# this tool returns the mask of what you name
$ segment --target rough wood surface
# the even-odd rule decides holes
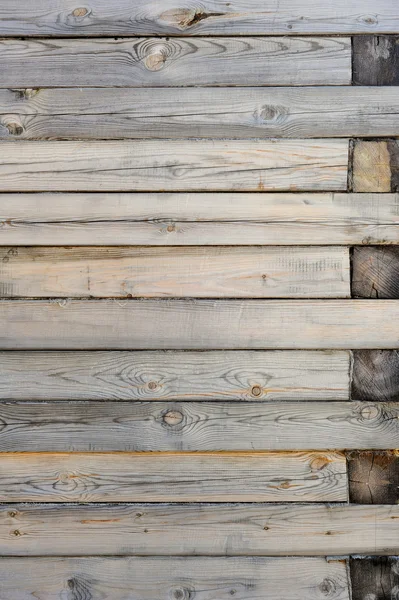
[[[354,192],[396,192],[399,187],[399,147],[396,140],[378,141],[372,141],[356,140],[353,152],[353,167],[352,180]]]
[[[0,89],[0,138],[5,140],[24,139],[76,139],[181,138],[192,137],[201,138],[280,137],[296,138],[308,137],[399,136],[399,89],[395,87],[365,87],[332,86],[328,87],[311,87],[235,88],[227,90],[222,88],[84,88]]]
[[[295,247],[198,247],[151,248],[147,247],[90,247],[56,248],[34,247],[17,248],[1,247],[0,252],[0,297],[187,297],[222,298],[350,298],[349,249],[341,247],[315,247],[311,248]]]
[[[254,595],[271,600],[323,600],[349,600],[349,585],[345,561],[320,558],[276,558],[246,557],[236,558],[216,557],[131,558],[127,557],[111,558],[48,558],[44,560],[32,558],[1,558],[0,563],[0,574],[3,600],[59,600],[64,597],[70,600],[87,600],[97,598],[104,600],[124,600],[135,597],[145,600],[169,598],[176,600],[193,597],[199,600],[234,597],[244,600],[252,600]]]
[[[366,35],[353,38],[353,83],[356,85],[379,86],[397,86],[399,83],[399,36],[373,35]]]
[[[91,0],[90,5],[73,2],[66,5],[55,0],[35,0],[19,5],[10,0],[2,0],[0,15],[0,31],[1,35],[110,35],[169,35],[177,34],[192,35],[261,34],[329,33],[391,33],[399,30],[399,20],[395,0],[379,0],[377,7],[373,0],[337,0],[332,4],[326,4],[324,0],[281,0],[277,3],[270,0],[266,2],[242,0],[233,0],[228,3],[222,0],[204,0],[200,2],[179,3],[174,0],[165,0],[161,3],[149,3],[144,0],[118,0],[117,4],[110,5],[106,0]]]
[[[180,504],[80,505],[2,504],[0,511],[0,553],[6,556],[77,556],[92,555],[187,556],[191,555],[232,556],[325,556],[354,554],[387,555],[399,553],[399,506],[380,506],[301,504]]]
[[[52,301],[38,300],[2,300],[0,307],[0,348],[6,350],[103,350],[133,350],[178,349],[182,350],[265,349],[388,349],[399,345],[399,301],[393,300],[349,300],[179,300],[155,299],[133,300],[74,300],[61,299]]]
[[[352,383],[352,390],[351,394],[352,398],[357,400],[382,401],[390,401],[399,400],[399,351],[395,350],[362,350],[354,352]]]
[[[19,453],[0,454],[1,502],[141,502],[145,501],[158,502],[255,502],[269,501],[298,502],[347,501],[347,476],[345,455],[336,453],[218,453],[100,453],[83,454]]]
[[[200,194],[196,193],[112,194],[107,193],[89,194],[27,194],[0,194],[0,241],[2,245],[91,245],[95,244],[114,245],[126,244],[143,245],[237,245],[270,244],[274,245],[355,244],[399,244],[399,196],[395,194],[363,194],[319,193],[296,194],[284,193],[267,194],[217,193]]]
[[[348,457],[349,490],[350,502],[361,504],[385,504],[390,505],[399,504],[399,450],[394,451],[378,452],[365,451],[363,452],[353,452]]]
[[[374,247],[354,247],[352,257],[352,279],[351,288],[353,297],[364,298],[396,299],[399,298],[399,253],[395,247]]]
[[[281,400],[349,400],[349,352],[307,351],[286,351],[159,352],[155,351],[99,352],[22,352],[0,352],[0,399],[7,400],[223,400]]]
[[[171,38],[98,39],[16,40],[0,40],[0,58],[2,66],[0,73],[0,87],[108,87],[126,86],[131,87],[171,87],[227,85],[237,86],[292,85],[347,85],[351,83],[351,47],[350,38],[272,38],[268,37],[240,38]]]
[[[121,403],[109,402],[39,403],[0,403],[0,452],[15,452],[162,451],[262,451],[349,449],[383,449],[399,447],[399,403],[375,403],[363,402],[282,402],[249,402],[245,403],[207,402],[173,402]],[[254,394],[258,388],[253,386]]]
[[[0,156],[0,192],[9,191],[176,191],[188,190],[203,191],[323,190],[345,190],[347,184],[348,140],[243,140],[217,141],[211,140],[168,141],[141,140],[133,142],[121,141],[76,142],[60,141],[23,141],[7,145],[7,151]]]
[[[399,561],[398,557],[376,557],[372,558],[352,558],[350,561],[350,573],[352,596],[352,600],[367,600],[372,598],[376,600],[393,600],[397,597],[399,589]]]

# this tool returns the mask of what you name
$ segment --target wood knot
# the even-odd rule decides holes
[[[326,578],[320,583],[319,588],[321,592],[321,593],[327,596],[335,594],[336,588],[335,584],[331,579],[327,578]]]
[[[13,535],[16,537],[20,537],[22,535],[20,531],[17,529],[18,530],[14,530]]]
[[[170,426],[174,426],[179,424],[182,423],[183,419],[183,415],[181,412],[177,411],[169,411],[163,415],[163,422]]]
[[[150,390],[155,390],[158,386],[158,384],[156,382],[152,381],[150,381],[147,385]]]
[[[168,225],[167,227],[167,231],[170,233],[175,231],[176,229],[175,225]]]
[[[147,69],[151,71],[160,71],[165,65],[167,57],[167,54],[161,50],[157,50],[159,51],[153,52],[146,57],[144,61],[144,64]]]
[[[18,136],[23,134],[24,130],[23,126],[20,123],[16,122],[10,122],[6,124],[6,127],[10,135],[13,135]]]
[[[251,394],[256,397],[261,395],[262,391],[261,387],[257,385],[254,385],[251,390]]]
[[[169,595],[170,600],[190,600],[191,594],[191,590],[185,587],[177,587],[170,590]]]
[[[377,406],[373,405],[368,405],[362,408],[361,409],[360,414],[362,419],[367,420],[372,420],[378,417],[379,413]]]
[[[15,511],[10,511],[9,513],[8,511],[8,516],[12,518],[15,518],[17,516],[17,512]]]
[[[321,455],[312,459],[310,463],[310,469],[313,471],[320,471],[327,467],[331,461],[330,460],[327,456],[323,456]]]
[[[75,9],[74,9],[72,13],[72,16],[76,18],[82,17],[86,17],[84,16],[88,15],[89,11],[87,8],[83,7],[79,7]]]

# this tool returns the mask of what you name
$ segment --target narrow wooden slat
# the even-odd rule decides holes
[[[0,297],[170,297],[259,298],[319,298],[324,297],[341,298],[350,297],[349,249],[340,247],[301,248],[245,247],[198,247],[151,248],[101,247],[78,248],[48,248],[42,247],[0,248]]]
[[[56,0],[32,0],[26,5],[20,6],[11,0],[2,0],[0,14],[0,35],[111,35],[169,35],[182,33],[186,35],[207,34],[219,35],[234,34],[240,35],[257,34],[329,33],[390,33],[399,30],[399,20],[395,0],[379,0],[377,7],[373,0],[337,0],[332,4],[327,4],[322,0],[279,0],[281,2],[234,0],[228,3],[221,0],[205,0],[201,2],[179,3],[174,0],[165,0],[161,3],[149,3],[144,0],[118,0],[117,5],[111,5],[105,0],[91,0],[90,5],[74,2],[67,5]]]
[[[305,352],[266,351],[156,352],[111,352],[26,352],[0,352],[0,399],[25,400],[226,400],[281,400],[348,400],[350,359],[348,352],[309,351]]]
[[[399,36],[382,36],[365,35],[353,38],[353,83],[356,85],[389,86],[397,86],[399,83],[398,62],[399,58]]]
[[[399,587],[399,561],[398,557],[384,557],[362,558],[357,557],[350,559],[350,573],[352,596],[352,600],[364,600],[367,598],[375,598],[379,600],[392,600],[397,594]]]
[[[88,555],[193,556],[288,556],[323,556],[355,554],[382,555],[396,554],[399,549],[399,506],[390,506],[271,504],[213,504],[169,505],[165,504],[97,505],[80,506],[72,505],[8,504],[0,508],[0,553],[7,556],[81,556]]]
[[[311,87],[235,88],[227,90],[222,88],[94,88],[0,89],[0,139],[79,139],[178,138],[193,137],[200,138],[281,137],[296,138],[310,137],[399,136],[399,89],[395,87],[331,87]]]
[[[352,384],[351,397],[356,400],[383,401],[390,401],[399,400],[399,351],[395,350],[362,350],[354,352]]]
[[[399,146],[396,140],[378,141],[372,141],[356,140],[353,152],[353,192],[377,192],[381,193],[390,191],[395,192],[399,189]]]
[[[352,452],[348,457],[349,489],[350,502],[362,504],[384,504],[391,505],[399,503],[399,450],[394,451],[376,452],[369,451],[357,452]]]
[[[64,558],[49,557],[45,559],[23,558],[0,558],[0,574],[3,600],[58,600],[64,596],[76,599],[100,598],[104,600],[125,600],[134,594],[142,600],[152,600],[156,598],[169,598],[177,600],[194,596],[198,600],[235,596],[243,600],[252,600],[255,594],[270,600],[325,600],[326,596],[331,600],[349,600],[349,585],[345,561],[320,558],[268,558],[252,557],[232,558],[187,557],[155,558],[151,557],[87,558]]]
[[[346,460],[344,454],[330,453],[227,453],[223,454],[203,453],[118,453],[59,454],[43,453],[36,454],[10,453],[0,455],[1,502],[10,502],[196,502],[199,498],[203,502],[246,502],[275,501],[292,502],[347,501],[347,485]]]
[[[48,350],[129,349],[194,349],[238,349],[389,349],[399,344],[399,302],[395,300],[309,300],[147,300],[65,300],[57,301],[31,300],[2,300],[0,307],[0,349]]]
[[[354,247],[352,257],[352,279],[351,288],[353,297],[364,298],[399,299],[399,253],[395,247]]]
[[[7,151],[0,156],[0,191],[137,191],[222,190],[226,191],[299,190],[346,190],[348,159],[348,142],[344,140],[250,140],[211,141],[206,140],[176,141],[141,140],[136,142],[111,141],[85,142],[19,142],[7,146]]]
[[[124,40],[103,39],[11,40],[0,40],[0,58],[2,66],[0,73],[0,87],[107,87],[122,86],[135,87],[162,86],[171,87],[226,85],[239,86],[292,85],[347,85],[351,83],[351,47],[350,38],[231,38],[148,38]]]
[[[89,194],[19,194],[0,194],[0,244],[5,245],[91,245],[95,244],[114,245],[128,244],[141,245],[242,245],[267,244],[271,245],[364,244],[399,244],[399,197],[395,194],[340,194],[325,193],[289,194],[196,193],[180,194],[157,193],[151,194]]]
[[[0,452],[137,451],[268,451],[347,449],[383,449],[399,447],[399,403],[375,403],[363,402],[283,402],[249,402],[245,403],[207,402],[165,402],[117,403],[113,402],[63,403],[0,403]]]

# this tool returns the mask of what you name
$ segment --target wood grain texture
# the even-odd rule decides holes
[[[354,192],[377,192],[381,193],[390,191],[395,192],[399,189],[399,146],[396,140],[376,141],[372,141],[356,140],[353,151],[353,171],[352,175]]]
[[[9,453],[0,455],[1,502],[197,502],[248,502],[275,501],[292,502],[347,501],[347,482],[346,461],[344,454],[332,453],[204,453],[117,453],[57,454],[41,453],[37,454]]]
[[[124,557],[114,558],[48,558],[44,560],[32,558],[1,558],[0,563],[0,574],[3,600],[59,600],[64,597],[72,600],[98,598],[105,600],[125,600],[133,595],[143,600],[170,598],[176,600],[193,596],[199,600],[207,600],[232,596],[245,600],[252,600],[255,595],[273,600],[325,600],[326,596],[331,600],[349,600],[349,585],[345,561],[317,558],[292,558],[231,557],[211,558],[207,557],[135,558]]]
[[[399,83],[399,74],[398,70],[399,62],[399,36],[374,35],[365,35],[353,37],[353,82],[355,85],[390,86],[397,86]]]
[[[18,194],[0,194],[0,241],[2,245],[91,245],[95,244],[114,245],[128,244],[141,245],[242,245],[267,244],[271,245],[360,244],[399,244],[399,198],[398,194],[284,193],[254,194],[232,193],[159,193],[111,194],[107,193],[43,194]]]
[[[351,300],[168,300],[73,300],[61,299],[52,301],[36,300],[2,300],[0,307],[0,348],[7,350],[103,350],[133,350],[178,349],[182,350],[265,349],[389,349],[399,344],[399,302],[395,300]]]
[[[7,146],[7,152],[0,155],[0,191],[166,191],[196,190],[221,191],[308,190],[346,190],[348,159],[348,140],[250,140],[213,141],[208,140],[168,141],[142,140],[134,142],[118,141],[79,142],[57,141],[49,142],[21,141]]]
[[[357,400],[382,401],[388,401],[399,400],[399,351],[395,350],[362,350],[354,352],[353,361],[352,387],[351,394],[352,398]]]
[[[349,400],[349,352],[307,351],[265,351],[159,352],[155,351],[101,352],[22,352],[0,352],[0,400],[123,400],[221,400],[244,401],[253,400],[270,401],[307,400]]]
[[[390,299],[399,298],[399,253],[395,247],[374,247],[354,247],[352,257],[352,281],[351,288],[353,297],[364,298],[373,298]]]
[[[149,248],[144,247],[126,248],[98,247],[48,248],[42,247],[0,248],[0,297],[188,297],[219,298],[350,298],[349,249],[341,247],[297,248],[249,247],[200,247]]]
[[[69,403],[0,403],[0,452],[30,452],[147,451],[268,451],[347,449],[384,449],[399,447],[399,403],[343,402],[267,402],[230,403],[226,402],[146,402],[136,403],[92,402]]]
[[[350,38],[249,38],[170,38],[99,39],[17,40],[0,40],[0,58],[2,65],[0,73],[0,87],[115,87],[119,86],[138,87],[171,87],[227,85],[237,86],[292,85],[349,85],[351,81],[351,47]]]
[[[387,555],[398,553],[399,543],[399,506],[268,504],[195,504],[177,505],[158,504],[78,505],[2,504],[0,511],[0,553],[6,556],[83,556],[88,555],[145,556],[325,556],[354,554]]]
[[[394,0],[379,0],[377,8],[373,0],[337,0],[329,6],[322,0],[282,0],[278,3],[242,0],[233,0],[228,3],[221,0],[204,0],[200,2],[177,3],[173,0],[165,0],[160,4],[137,0],[133,4],[128,0],[118,0],[117,4],[112,6],[105,0],[91,0],[90,5],[73,2],[66,5],[55,0],[31,0],[28,5],[20,6],[9,0],[3,0],[0,13],[0,29],[1,35],[106,35],[171,35],[175,34],[194,35],[198,34],[215,35],[235,34],[240,35],[261,34],[328,33],[391,33],[399,30],[399,19]]]
[[[326,87],[303,87],[235,88],[227,90],[222,88],[57,88],[0,89],[0,138],[4,140],[27,139],[117,139],[184,138],[188,137],[205,138],[276,137],[292,138],[323,137],[399,136],[399,89],[395,87],[366,87],[330,86]]]
[[[385,504],[390,505],[399,504],[399,450],[393,451],[377,452],[367,451],[350,453],[348,457],[349,490],[350,502],[361,504]]]
[[[350,558],[350,573],[352,596],[352,600],[364,600],[368,598],[378,600],[392,600],[397,596],[399,588],[399,562],[398,557],[375,557],[371,558]]]

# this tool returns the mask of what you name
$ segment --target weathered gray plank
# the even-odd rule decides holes
[[[33,300],[2,300],[0,307],[0,349],[53,350],[184,349],[191,350],[213,349],[217,350],[230,349],[388,349],[399,345],[399,300],[314,300],[158,300],[66,300],[55,301]]]
[[[189,557],[155,558],[151,557],[135,558],[124,557],[114,558],[60,558],[49,557],[45,559],[23,558],[0,558],[0,574],[3,600],[59,600],[64,597],[79,599],[100,598],[104,600],[125,600],[134,596],[144,600],[152,600],[156,598],[170,598],[177,600],[194,596],[198,600],[207,600],[232,596],[245,600],[252,600],[254,595],[272,600],[325,600],[327,593],[329,600],[349,600],[349,585],[345,561],[320,558],[270,558],[252,557],[232,558]]]
[[[171,0],[164,0],[160,3],[149,3],[144,0],[118,0],[118,5],[111,5],[105,0],[91,0],[90,6],[76,2],[66,5],[55,0],[30,0],[29,4],[20,6],[11,0],[2,0],[0,15],[0,35],[129,35],[176,34],[195,35],[199,33],[208,35],[245,34],[342,33],[390,33],[399,30],[399,19],[394,0],[379,0],[378,5],[372,0],[337,0],[329,5],[323,0],[281,0],[277,3],[269,0],[267,2],[236,0],[227,3],[222,0],[206,0],[181,4]]]
[[[138,194],[27,194],[0,194],[0,244],[5,245],[121,245],[240,245],[267,244],[271,245],[358,244],[399,244],[399,196],[395,194],[340,194],[325,193],[291,194],[287,193],[253,194],[232,193]]]
[[[326,297],[339,298],[350,297],[349,249],[341,247],[199,247],[150,248],[146,247],[125,248],[97,247],[48,248],[44,247],[0,248],[0,297],[194,297],[217,298],[318,298]]]
[[[354,247],[352,257],[352,277],[351,288],[353,297],[364,298],[396,299],[399,298],[399,253],[395,247],[374,247]]]
[[[369,451],[355,452],[350,453],[348,457],[349,489],[350,502],[362,504],[385,504],[390,505],[399,504],[399,450],[394,451],[376,452]]]
[[[336,453],[253,453],[124,453],[90,453],[86,454],[16,453],[7,453],[0,455],[0,474],[1,484],[0,497],[2,502],[193,502],[200,500],[204,502],[251,502],[274,501],[293,502],[346,501],[348,484],[345,455]]]
[[[348,85],[351,81],[351,47],[350,38],[274,38],[267,37],[241,38],[167,38],[100,39],[16,40],[0,39],[0,58],[2,66],[0,73],[0,87],[103,87],[126,86],[130,87],[239,85],[252,86],[277,85]]]
[[[380,36],[366,35],[353,38],[353,84],[358,85],[389,86],[396,86],[399,84],[398,63],[399,57],[398,36]]]
[[[361,558],[358,557],[350,559],[350,574],[352,594],[353,600],[364,600],[374,598],[380,600],[393,600],[397,595],[399,588],[399,561],[398,557],[385,557]]]
[[[386,449],[399,447],[399,403],[374,403],[364,402],[288,402],[248,403],[202,402],[178,402],[117,403],[113,402],[63,403],[0,403],[0,451],[5,452],[148,451],[260,451],[348,449]]]
[[[362,350],[354,352],[352,384],[351,394],[353,399],[359,400],[382,401],[388,401],[399,400],[399,350]]]
[[[7,145],[7,151],[0,156],[0,191],[158,191],[202,190],[213,191],[312,190],[346,190],[348,161],[348,140],[236,140],[224,141],[198,140],[180,141],[176,140],[104,141],[93,142],[23,141]]]
[[[396,192],[399,188],[399,146],[396,140],[374,141],[356,140],[353,151],[353,171],[352,175],[354,192],[375,192],[382,193],[391,191]]]
[[[0,553],[7,556],[66,556],[105,555],[178,556],[197,555],[228,556],[323,556],[355,554],[386,555],[399,553],[399,505],[390,506],[271,504],[176,504],[90,505],[86,506],[72,505],[8,504],[0,508]]]
[[[272,351],[150,352],[111,352],[0,352],[0,398],[15,400],[191,400],[283,400],[349,400],[349,372],[350,360],[348,352],[308,351]]]
[[[182,138],[194,136],[198,138],[283,137],[293,138],[311,137],[392,136],[399,135],[399,89],[395,87],[313,87],[235,88],[227,90],[222,88],[89,88],[0,89],[0,139],[75,139]]]

